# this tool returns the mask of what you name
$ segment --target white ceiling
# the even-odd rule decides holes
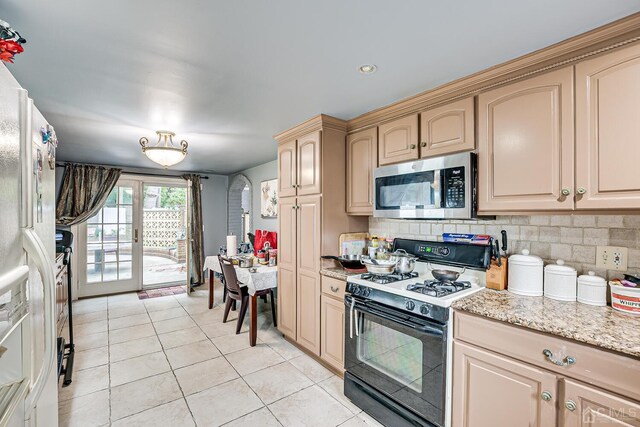
[[[453,1],[417,0],[226,0],[111,0],[107,1],[49,0],[0,0],[0,19],[6,20],[27,39],[26,49],[9,68],[34,99],[38,107],[55,127],[61,143],[58,153],[61,160],[143,167],[155,165],[142,155],[137,141],[142,135],[152,139],[154,130],[167,128],[190,142],[188,158],[174,169],[228,174],[276,158],[276,145],[271,136],[321,112],[346,119],[583,32],[640,10],[640,0],[525,0]],[[356,71],[362,63],[376,63],[379,72],[365,76]]]

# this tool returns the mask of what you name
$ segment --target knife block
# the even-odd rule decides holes
[[[501,290],[507,289],[507,257],[501,257],[501,266],[498,266],[497,261],[492,259],[491,263],[490,268],[486,270],[486,287],[490,289]]]

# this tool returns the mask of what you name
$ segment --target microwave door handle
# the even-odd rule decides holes
[[[442,180],[441,178],[442,174],[442,170],[438,169],[439,170],[434,170],[434,181],[433,185],[434,191],[434,200],[433,202],[435,210],[443,207],[443,202],[445,198],[444,191],[442,184]]]

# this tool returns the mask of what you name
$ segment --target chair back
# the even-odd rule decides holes
[[[239,282],[237,278],[236,271],[231,260],[221,255],[218,255],[219,261],[227,290],[231,293],[241,295],[241,291]]]

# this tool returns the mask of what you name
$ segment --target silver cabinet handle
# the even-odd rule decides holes
[[[561,360],[555,359],[552,352],[548,349],[544,349],[542,353],[548,361],[558,366],[563,366],[563,367],[571,365],[576,363],[576,359],[572,356],[568,356]]]
[[[330,286],[330,289],[335,293],[339,291],[339,287],[334,286]]]
[[[564,196],[569,196],[571,194],[571,190],[567,188],[563,188],[561,191],[561,194]]]
[[[570,411],[574,411],[577,409],[577,405],[573,400],[569,400],[565,402],[565,407]]]
[[[550,401],[552,398],[552,396],[550,392],[546,391],[544,391],[541,395],[542,400],[546,401]]]
[[[578,193],[576,194],[582,195],[586,193],[586,189],[582,187],[578,187],[576,192]]]
[[[410,147],[411,150],[416,149],[416,144],[411,144]]]

